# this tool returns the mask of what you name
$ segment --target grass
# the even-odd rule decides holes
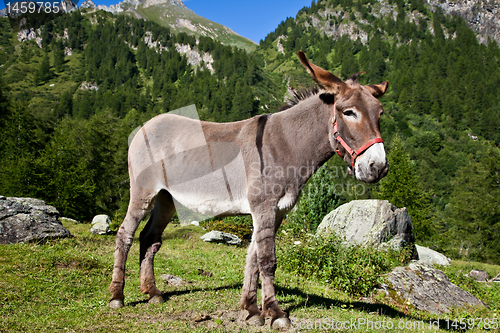
[[[138,232],[130,254],[126,272],[125,307],[119,310],[112,310],[107,307],[110,295],[108,289],[111,278],[115,237],[90,235],[88,224],[64,223],[75,237],[38,244],[22,244],[0,245],[0,331],[5,332],[50,332],[54,331],[87,332],[162,332],[166,331],[187,332],[215,332],[252,331],[244,322],[244,313],[239,311],[239,299],[241,291],[246,248],[204,243],[199,238],[205,231],[201,228],[192,226],[184,227],[169,225],[164,234],[162,248],[156,257],[155,271],[158,287],[165,292],[166,303],[159,305],[148,305],[146,296],[139,292]],[[301,325],[302,331],[315,327],[313,320],[323,320],[323,329],[327,323],[369,321],[382,323],[391,321],[396,328],[399,322],[415,328],[404,331],[433,332],[445,331],[445,319],[453,319],[456,314],[470,317],[499,318],[498,306],[489,310],[479,310],[472,312],[458,312],[448,315],[435,316],[401,305],[391,303],[381,296],[354,297],[314,280],[310,280],[286,273],[278,268],[276,279],[276,289],[278,300],[297,325]],[[176,287],[166,286],[159,277],[166,273],[176,275],[188,282],[187,286]],[[451,274],[465,268],[467,264],[460,263],[450,269]],[[440,319],[441,329],[430,328],[430,321]],[[422,322],[426,324],[424,328],[417,326]],[[375,328],[367,331],[385,331]],[[498,271],[498,266],[489,268]],[[263,330],[269,330],[269,324]]]

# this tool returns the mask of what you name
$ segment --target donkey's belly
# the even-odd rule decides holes
[[[237,175],[231,174],[230,169],[221,168],[201,177],[168,186],[168,190],[175,200],[184,206],[198,213],[213,216],[226,215],[250,214],[250,206],[246,196],[246,183],[244,175]]]

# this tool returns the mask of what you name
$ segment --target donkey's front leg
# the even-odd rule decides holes
[[[271,324],[273,329],[284,328],[288,328],[292,325],[286,313],[280,308],[275,295],[274,281],[277,264],[275,248],[276,220],[274,209],[271,217],[260,219],[260,223],[256,223],[256,227],[253,235],[257,246],[257,265],[259,270],[262,283],[262,292],[263,304],[261,314],[264,318],[270,316],[272,320]]]

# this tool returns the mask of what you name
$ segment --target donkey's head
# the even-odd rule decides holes
[[[355,74],[345,82],[329,72],[315,65],[308,60],[303,52],[299,50],[298,55],[301,62],[313,79],[325,91],[321,96],[324,101],[332,105],[332,124],[330,132],[330,142],[339,155],[348,163],[351,170],[359,180],[370,183],[377,182],[387,174],[389,168],[379,127],[379,122],[383,109],[381,104],[378,100],[387,90],[388,82],[384,80],[381,84],[362,86],[356,80],[359,73]]]

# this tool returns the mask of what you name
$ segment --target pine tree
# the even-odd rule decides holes
[[[41,82],[45,82],[49,80],[51,78],[52,74],[50,70],[50,63],[49,58],[47,53],[45,53],[41,63],[40,64],[38,68],[38,70],[35,74],[35,85],[37,85],[41,83]]]
[[[64,48],[61,42],[60,41],[56,43],[56,46],[54,50],[54,66],[56,71],[58,72],[62,72],[64,67]]]

